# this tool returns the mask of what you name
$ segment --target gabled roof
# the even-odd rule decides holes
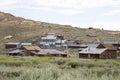
[[[118,49],[111,44],[100,44],[96,47],[99,48],[107,48],[109,50],[116,50]]]
[[[24,46],[22,47],[26,50],[35,51],[36,50],[40,50],[40,47],[38,46]]]
[[[81,54],[101,54],[108,49],[105,48],[104,49],[102,48],[103,49],[96,48],[85,48],[87,49],[84,49],[78,53]]]

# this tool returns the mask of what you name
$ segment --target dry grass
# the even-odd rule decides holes
[[[120,78],[120,64],[119,62],[120,60],[91,60],[87,59],[71,58],[61,58],[41,57],[43,58],[37,57],[16,57],[0,56],[0,80],[119,80]]]
[[[41,35],[45,35],[44,34],[49,32],[53,32],[57,34],[61,34],[65,36],[66,39],[70,39],[74,40],[75,39],[79,39],[84,43],[97,43],[98,41],[102,41],[101,42],[105,40],[115,40],[120,41],[120,32],[117,32],[118,34],[113,34],[109,35],[111,34],[107,33],[111,31],[107,31],[98,29],[84,29],[68,26],[70,25],[63,25],[53,24],[42,22],[35,21],[23,19],[21,18],[15,17],[9,14],[2,13],[4,17],[3,18],[3,22],[1,19],[0,24],[0,49],[1,53],[4,53],[4,44],[9,41],[15,41],[28,42],[26,41],[31,42],[33,42],[39,39]],[[85,36],[88,34],[95,34],[98,36],[96,37],[89,37]],[[5,36],[9,36],[8,35],[14,36],[12,38],[8,39],[4,39]],[[116,33],[116,32],[112,32],[112,33]]]

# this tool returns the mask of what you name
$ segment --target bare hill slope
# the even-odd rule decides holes
[[[53,32],[57,34],[61,34],[65,36],[66,39],[79,39],[84,43],[92,43],[101,42],[105,40],[115,40],[120,41],[120,32],[118,31],[111,31],[96,29],[85,29],[69,26],[71,25],[62,25],[49,23],[37,21],[30,20],[19,17],[16,17],[10,14],[6,13],[0,12],[0,48],[1,52],[4,52],[4,43],[8,42],[9,41],[20,41],[24,42],[28,41],[29,42],[33,41],[33,42],[39,39],[41,35],[45,35],[44,34],[49,32]]]

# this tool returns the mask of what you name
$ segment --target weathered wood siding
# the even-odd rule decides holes
[[[116,59],[117,58],[117,54],[116,50],[107,50],[99,56],[101,57],[99,58],[104,59]]]

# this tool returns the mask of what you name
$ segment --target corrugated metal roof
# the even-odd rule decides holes
[[[85,49],[84,49],[78,53],[81,54],[100,54],[104,52],[104,51],[108,49],[104,48],[104,49],[93,48],[87,48]]]

